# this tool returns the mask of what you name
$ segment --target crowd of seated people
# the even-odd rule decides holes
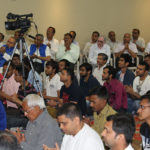
[[[122,42],[117,41],[115,31],[110,31],[107,38],[101,35],[98,31],[94,31],[91,37],[91,41],[86,43],[82,51],[79,44],[76,40],[76,31],[71,31],[64,34],[64,39],[60,41],[54,38],[56,32],[56,28],[49,26],[46,32],[46,37],[41,34],[36,34],[33,43],[27,48],[28,55],[23,46],[23,57],[20,61],[20,45],[15,46],[20,36],[20,32],[16,31],[14,35],[9,38],[5,45],[4,41],[5,36],[0,32],[0,83],[0,130],[8,129],[8,132],[16,136],[21,148],[25,150],[43,150],[50,150],[52,148],[64,150],[77,149],[89,149],[102,150],[108,147],[114,150],[133,149],[131,145],[132,140],[135,129],[135,125],[133,119],[139,114],[139,120],[142,122],[141,118],[147,119],[147,123],[141,126],[141,131],[142,137],[138,144],[144,139],[145,140],[150,137],[150,132],[146,136],[143,127],[144,126],[150,130],[149,120],[150,116],[145,117],[143,111],[150,112],[150,95],[148,91],[150,91],[150,42],[145,47],[145,41],[140,35],[140,30],[135,28],[131,33],[125,33]],[[117,128],[119,123],[117,123],[119,119],[126,119],[126,122],[132,126],[130,136],[125,132],[120,133]],[[123,135],[119,137],[121,141],[116,141],[114,145],[110,142],[111,138],[108,133],[110,126],[112,134]],[[20,127],[25,133],[23,135],[19,129],[15,132],[12,129]],[[145,149],[150,145],[147,141],[142,144]],[[122,130],[128,130],[122,124]],[[129,67],[134,65],[134,70]],[[122,142],[122,146],[119,146],[119,142]],[[135,63],[138,57],[139,62]],[[104,146],[101,138],[103,138]],[[14,46],[17,49],[14,51]],[[59,120],[57,123],[55,119]],[[129,141],[127,136],[129,136]]]

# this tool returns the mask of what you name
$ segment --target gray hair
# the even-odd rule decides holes
[[[27,101],[27,105],[30,107],[39,106],[41,110],[42,109],[46,108],[43,98],[36,94],[30,94],[26,96],[23,101]]]

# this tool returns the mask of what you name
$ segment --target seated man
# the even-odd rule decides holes
[[[104,125],[106,121],[107,116],[117,113],[116,112],[108,103],[109,99],[109,96],[106,88],[104,87],[97,87],[95,88],[94,88],[90,91],[89,96],[90,105],[94,113],[93,115],[94,117],[93,124],[91,123],[93,129],[101,136],[102,130],[103,132]]]
[[[134,73],[130,70],[129,71],[128,67],[130,64],[132,60],[132,58],[127,54],[121,54],[120,58],[119,59],[118,66],[120,69],[120,71],[118,71],[116,77],[119,81],[123,83],[124,86],[133,86],[133,81],[135,77]],[[127,95],[128,99],[128,112],[130,112],[131,114],[132,110],[132,100],[129,94]]]
[[[116,79],[115,78],[116,74],[116,70],[111,66],[106,66],[103,71],[102,79],[105,80],[104,86],[107,88],[109,95],[110,99],[109,97],[109,103],[116,111],[121,112],[125,112],[127,109],[127,95],[124,87],[122,83]]]
[[[150,75],[150,54],[144,56],[144,60],[149,66],[149,70],[148,74]]]
[[[79,43],[75,40],[76,36],[76,32],[75,31],[71,31],[69,32],[72,36],[72,43],[78,46],[79,46]]]
[[[59,101],[61,104],[70,102],[77,103],[79,106],[81,110],[84,115],[86,114],[86,103],[84,95],[80,87],[74,82],[73,83],[74,77],[74,73],[72,69],[68,68],[64,69],[63,69],[60,75],[60,80],[65,84],[61,87],[60,94],[60,99]]]
[[[76,45],[72,43],[72,35],[70,33],[66,33],[64,36],[64,44],[60,44],[58,51],[56,54],[56,59],[59,61],[63,59],[65,59],[69,61],[74,67],[74,65],[77,61],[78,60],[80,51],[79,46]]]
[[[60,125],[60,127],[65,134],[61,145],[61,150],[104,150],[103,144],[101,139],[97,133],[91,128],[86,124],[83,122],[82,118],[82,114],[78,106],[72,103],[67,103],[69,104],[64,104],[58,111],[58,115],[57,119]],[[45,144],[44,146],[44,150],[51,150],[51,148],[48,148]],[[56,143],[56,148],[53,149],[59,150],[59,147]]]
[[[21,150],[21,147],[17,140],[17,139],[14,135],[7,131],[0,131],[0,150]]]
[[[142,138],[142,149],[145,150],[149,150],[150,148],[149,138],[150,132],[150,95],[149,93],[144,95],[140,98],[140,104],[137,112],[138,114],[139,119],[144,121],[145,122],[141,125],[140,129],[140,133]]]
[[[45,44],[49,47],[50,51],[50,52],[52,55],[52,59],[55,59],[56,58],[56,54],[58,50],[59,45],[59,41],[56,39],[54,37],[56,31],[55,28],[50,26],[51,27],[48,27],[46,35],[48,36],[44,39],[44,44]]]
[[[110,31],[108,34],[108,40],[106,42],[110,47],[111,50],[111,54],[113,54],[115,49],[117,48],[119,42],[116,40],[116,35],[114,31]]]
[[[132,99],[133,114],[135,112],[136,112],[139,107],[140,99],[142,95],[146,94],[146,92],[150,90],[150,76],[148,75],[149,67],[147,63],[145,62],[140,62],[138,66],[137,65],[136,73],[136,77],[133,82],[133,87],[131,86],[126,86],[126,89],[127,93],[131,95]]]
[[[100,36],[99,32],[98,31],[94,31],[92,34],[91,39],[91,41],[86,43],[83,50],[83,55],[87,57],[88,57],[90,49],[91,46],[95,44],[96,44],[97,41],[99,36]]]
[[[116,114],[107,117],[107,122],[105,124],[104,129],[101,135],[102,135],[102,137],[106,146],[107,146],[112,150],[134,150],[131,145],[131,144],[135,130],[135,123],[133,117],[127,114]]]
[[[129,33],[125,33],[123,39],[123,43],[119,43],[117,47],[114,52],[115,53],[115,57],[118,58],[119,58],[121,54],[125,53],[129,54],[132,58],[136,58],[137,56],[138,51],[136,45],[135,44],[131,42],[131,35]]]
[[[13,52],[15,44],[16,44],[16,41],[14,37],[10,37],[7,42],[5,46],[4,44],[0,49],[0,67],[3,67],[3,64],[10,59],[11,56]],[[18,51],[14,52],[17,53],[18,53]]]
[[[24,112],[24,114],[29,120],[24,136],[23,136],[18,129],[17,132],[12,132],[17,138],[18,142],[20,143],[23,150],[42,150],[42,145],[45,144],[46,144],[51,147],[55,147],[54,146],[56,142],[60,145],[62,140],[62,134],[55,120],[50,116],[45,108],[44,100],[38,95],[32,94],[30,94],[24,98],[22,105]]]
[[[106,65],[108,58],[108,56],[107,55],[103,53],[99,53],[97,59],[97,67],[95,68],[93,72],[93,76],[99,81],[100,85],[103,85],[104,81],[102,79],[103,69]]]
[[[132,41],[135,45],[136,44],[137,49],[138,51],[138,55],[140,59],[141,62],[143,59],[145,48],[145,40],[141,37],[140,36],[140,30],[135,28],[135,29],[132,30]]]
[[[51,58],[51,54],[48,46],[44,44],[43,45],[44,36],[41,34],[37,34],[34,43],[35,41],[35,44],[31,44],[29,48],[29,54],[31,58],[32,59],[33,59],[35,69],[39,74],[44,71],[44,67],[45,61],[49,61]]]
[[[89,53],[89,62],[93,65],[95,66],[97,63],[97,57],[99,53],[103,53],[107,55],[108,57],[107,63],[109,63],[111,55],[111,53],[109,45],[105,44],[105,40],[103,36],[102,36],[98,38],[97,43],[98,44],[93,44],[95,45],[91,46]]]

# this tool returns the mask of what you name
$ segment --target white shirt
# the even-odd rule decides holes
[[[48,75],[46,78],[46,95],[48,96],[57,97],[58,95],[57,96],[57,91],[61,91],[60,90],[63,84],[60,80],[60,76],[58,74],[54,74],[56,75],[50,80]]]
[[[59,41],[58,40],[54,38],[50,41],[46,38],[44,40],[44,44],[47,44],[45,45],[50,44],[51,46],[51,48],[49,48],[51,55],[52,53],[52,58],[55,59],[56,58],[56,54],[58,50],[59,45]]]
[[[132,146],[131,145],[130,143],[128,146],[129,147],[127,147],[123,150],[134,150]]]
[[[138,37],[138,40],[136,42],[137,45],[143,48],[145,48],[145,41],[142,37]],[[144,52],[142,52],[138,50],[138,55],[142,55],[143,57]],[[132,40],[133,42],[133,39]]]
[[[95,44],[96,43],[87,42],[84,47],[83,51],[83,55],[87,56],[88,57],[90,49],[91,46]]]
[[[123,50],[125,46],[124,43],[119,43],[117,47],[114,52],[114,53],[118,53]],[[134,53],[138,53],[138,51],[136,45],[134,43],[130,42],[129,45],[129,49],[133,51]],[[124,53],[126,53],[130,55],[128,52],[128,50],[124,51]]]
[[[141,96],[145,94],[146,94],[146,92],[150,90],[150,77],[148,74],[144,81],[140,81],[140,77],[138,76],[134,79],[133,84],[133,90],[139,94]]]
[[[118,41],[114,42],[113,42],[109,39],[105,42],[110,46],[111,52],[113,54],[119,43]]]
[[[45,54],[47,58],[47,56],[51,56],[51,54],[48,46],[46,46]],[[38,47],[34,53],[35,55],[40,56],[39,48]],[[42,60],[35,58],[34,57],[33,62],[37,62],[42,63]],[[29,54],[30,52],[30,48],[31,44],[28,49],[29,49]]]
[[[100,85],[103,85],[104,83],[104,81],[102,79],[103,69],[106,65],[102,66],[101,68],[97,67],[95,68],[93,72],[93,76],[99,81]]]
[[[74,64],[76,63],[79,57],[80,51],[79,46],[76,45],[72,43],[70,46],[70,50],[67,50],[66,52],[66,47],[62,44],[60,44],[59,49],[56,55],[57,60],[59,61],[63,59],[65,59]]]
[[[83,127],[75,136],[69,135],[64,134],[66,135],[64,135],[61,147],[61,150],[104,150],[103,142],[102,141],[100,137],[96,132],[95,130],[90,127],[86,124],[85,123]]]
[[[5,44],[2,42],[0,42],[0,48]]]
[[[109,63],[111,54],[110,47],[109,45],[105,44],[104,44],[102,48],[99,48],[97,44],[98,43],[95,44],[90,47],[89,56],[89,60],[91,64],[96,65],[97,63],[97,57],[99,53],[103,53],[107,55],[108,57],[107,63]]]
[[[145,53],[150,53],[150,43],[149,41],[145,49]]]

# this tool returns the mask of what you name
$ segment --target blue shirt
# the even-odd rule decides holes
[[[7,124],[6,119],[6,113],[3,105],[1,101],[0,102],[0,130],[5,130],[6,128],[6,122]]]

